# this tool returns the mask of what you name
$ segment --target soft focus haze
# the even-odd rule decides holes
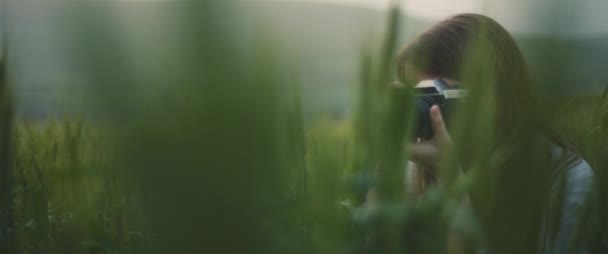
[[[522,33],[555,33],[565,37],[594,37],[608,33],[608,16],[603,12],[608,9],[608,1],[596,0],[563,1],[551,0],[538,0],[532,1],[522,0],[404,0],[399,1],[408,15],[430,20],[438,20],[457,13],[472,12],[486,14],[496,19],[512,31]],[[368,8],[385,9],[390,6],[391,0],[250,0],[254,1],[321,3],[367,7]],[[575,20],[580,22],[571,22]],[[557,11],[558,15],[554,15]]]
[[[522,33],[549,33],[549,27],[558,34],[565,37],[596,37],[608,33],[608,16],[604,13],[608,8],[608,1],[600,0],[584,0],[570,1],[548,0],[462,0],[247,0],[249,1],[317,3],[352,6],[358,6],[368,8],[385,9],[393,2],[399,2],[407,14],[419,18],[434,20],[441,19],[457,13],[468,12],[483,13],[496,19],[512,31]],[[165,2],[178,0],[122,0],[132,2]],[[560,15],[547,16],[556,12]],[[580,22],[571,22],[574,18]]]
[[[132,74],[148,86],[173,75],[184,61],[181,57],[190,53],[182,52],[187,32],[182,11],[184,1],[172,0],[64,1],[12,0],[9,16],[12,57],[11,72],[14,77],[19,107],[29,115],[45,115],[55,100],[63,102],[65,98],[76,98],[78,93],[95,82],[103,82],[95,75],[102,73],[114,78]],[[298,64],[296,77],[303,86],[304,101],[311,105],[310,111],[334,111],[338,114],[349,111],[354,87],[357,83],[361,52],[364,47],[377,48],[385,27],[386,10],[391,5],[391,0],[240,0],[249,17],[235,16],[235,22],[251,18],[257,20],[246,25],[252,25],[261,20],[274,32],[278,43],[291,50]],[[403,44],[438,20],[463,12],[472,12],[485,14],[499,21],[516,37],[533,66],[545,66],[556,61],[548,57],[555,53],[544,51],[540,44],[549,37],[557,37],[572,57],[568,62],[581,68],[571,73],[543,73],[544,77],[555,79],[549,92],[562,85],[564,94],[582,94],[602,90],[593,84],[604,84],[608,77],[602,66],[607,66],[608,18],[603,11],[608,9],[608,1],[592,0],[565,1],[560,0],[405,0],[400,2],[404,13],[397,43]],[[243,31],[255,31],[250,26]]]

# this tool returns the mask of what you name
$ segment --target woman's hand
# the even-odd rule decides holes
[[[432,174],[437,168],[440,160],[452,144],[451,138],[447,130],[441,114],[439,106],[436,105],[431,107],[430,112],[431,125],[433,129],[434,136],[431,140],[420,143],[414,143],[409,145],[408,150],[412,161],[427,170],[430,170]]]

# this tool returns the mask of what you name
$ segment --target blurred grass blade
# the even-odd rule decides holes
[[[8,59],[7,42],[6,37],[2,37],[4,40],[2,51],[0,58],[0,252],[5,253],[9,252],[13,243],[11,237],[11,229],[13,225],[12,210],[12,201],[11,197],[12,185],[11,148],[12,111],[8,85]]]

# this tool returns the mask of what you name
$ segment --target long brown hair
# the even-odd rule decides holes
[[[500,180],[494,187],[491,199],[495,199],[486,211],[478,211],[483,223],[492,224],[486,228],[492,250],[510,250],[514,253],[528,253],[538,241],[538,227],[530,229],[534,223],[539,223],[551,180],[551,144],[562,147],[564,157],[569,162],[561,161],[568,164],[581,159],[576,151],[561,141],[543,117],[529,70],[522,54],[514,39],[504,27],[491,18],[477,14],[460,14],[440,22],[418,36],[401,51],[397,60],[397,74],[400,80],[405,83],[409,82],[407,69],[414,68],[424,76],[448,78],[460,81],[466,87],[473,89],[483,86],[491,86],[493,105],[480,105],[494,108],[494,136],[496,147],[508,143],[513,152],[503,165],[498,167]],[[426,187],[430,178],[419,172],[416,186]],[[499,221],[506,221],[513,216],[520,217],[519,222],[512,225],[494,225]],[[508,243],[518,242],[520,239],[523,247],[517,250],[510,246],[501,246],[501,242]],[[491,239],[499,234],[504,239]],[[526,151],[534,151],[535,155],[530,154]]]
[[[473,72],[491,72],[492,79],[496,95],[496,114],[500,117],[495,120],[509,124],[497,123],[498,134],[507,136],[512,130],[499,130],[507,125],[511,128],[516,125],[533,125],[544,129],[541,116],[538,112],[537,97],[532,85],[527,65],[521,52],[516,43],[507,30],[491,18],[477,14],[459,14],[439,23],[420,35],[403,49],[399,55],[397,63],[397,74],[401,80],[406,79],[404,71],[407,64],[411,64],[428,76],[444,77],[462,81],[470,70],[466,70],[467,66],[473,64],[470,59],[476,50],[482,50],[485,54],[481,55],[482,59],[475,59],[479,64],[473,67]]]
[[[560,137],[548,124],[546,119],[541,113],[537,95],[524,57],[512,36],[504,27],[494,20],[486,16],[478,14],[459,14],[440,22],[415,38],[412,42],[406,45],[399,54],[396,65],[398,78],[403,82],[407,81],[406,66],[411,65],[426,76],[449,78],[466,82],[472,72],[476,75],[483,72],[492,79],[494,93],[496,116],[496,129],[498,142],[525,138],[521,134],[532,136],[540,134],[549,138],[551,142],[559,146],[564,150],[565,164],[570,164],[580,160],[580,154],[571,146],[563,141]],[[474,57],[484,58],[470,61]],[[476,51],[481,54],[475,55]]]

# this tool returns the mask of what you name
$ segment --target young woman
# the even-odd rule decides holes
[[[475,14],[462,14],[444,20],[418,36],[401,51],[398,58],[397,71],[402,84],[415,85],[425,79],[443,79],[450,85],[459,84],[468,90],[483,89],[490,92],[486,107],[491,108],[494,115],[492,122],[492,150],[506,149],[507,153],[494,172],[483,174],[469,191],[466,204],[472,208],[481,223],[487,253],[588,253],[595,215],[592,208],[593,173],[590,167],[574,149],[564,143],[546,123],[539,107],[530,75],[522,54],[512,37],[500,24],[488,17]],[[445,180],[436,173],[437,164],[449,148],[460,151],[465,171],[468,156],[475,157],[475,146],[452,141],[438,107],[434,106],[430,111],[434,134],[434,139],[411,145],[410,150],[411,159],[419,166],[408,169],[413,193],[418,196],[430,187]],[[486,178],[492,185],[484,184]]]

